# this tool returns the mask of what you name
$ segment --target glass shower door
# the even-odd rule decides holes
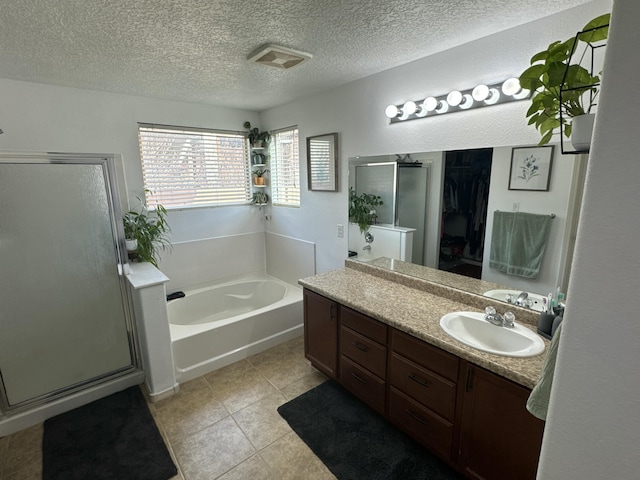
[[[58,396],[137,369],[137,360],[125,283],[122,273],[121,251],[118,246],[120,216],[116,191],[111,180],[114,176],[113,159],[54,156],[14,157],[3,155],[0,160],[0,374],[3,388],[0,397],[3,410],[10,410]]]

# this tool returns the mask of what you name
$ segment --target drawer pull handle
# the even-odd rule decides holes
[[[369,348],[365,345],[359,342],[354,342],[353,345],[354,346],[358,349],[364,352],[368,352]]]
[[[429,387],[430,386],[430,382],[419,377],[412,373],[412,374],[408,376],[408,378],[417,383],[425,387]]]
[[[365,380],[355,373],[351,373],[352,377],[356,378],[355,379],[363,384],[367,384],[366,380]]]
[[[405,412],[414,419],[422,424],[426,425],[427,423],[427,421],[422,418],[418,415],[410,410],[406,409],[405,408]]]

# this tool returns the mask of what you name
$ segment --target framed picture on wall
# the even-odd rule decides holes
[[[512,149],[512,154],[508,190],[536,191],[549,191],[550,179],[554,146],[544,146],[542,147],[520,147]]]

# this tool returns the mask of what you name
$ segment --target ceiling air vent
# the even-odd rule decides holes
[[[306,61],[312,58],[311,54],[275,45],[265,45],[249,56],[247,60],[256,63],[280,69],[289,69]]]

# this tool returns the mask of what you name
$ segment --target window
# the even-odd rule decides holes
[[[160,203],[166,207],[205,206],[244,204],[250,200],[250,177],[246,135],[238,132],[220,131],[183,127],[139,124],[139,143],[142,163],[144,187],[152,193],[151,198],[147,194],[147,202],[150,207]]]
[[[272,132],[272,140],[270,145],[271,165],[271,181],[273,205],[300,207],[299,148],[298,133],[298,129],[294,127],[288,129]]]

